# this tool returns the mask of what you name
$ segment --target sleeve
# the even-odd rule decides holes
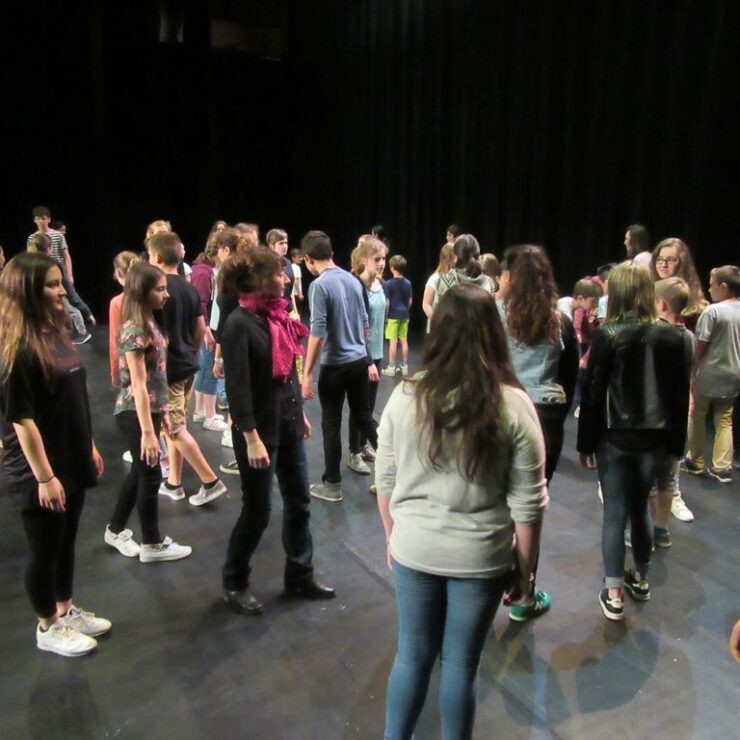
[[[191,284],[197,291],[201,309],[201,315],[205,316],[207,324],[209,319],[209,307],[211,299],[212,289],[212,277],[210,273],[205,270],[199,269],[193,271],[191,279]]]
[[[311,336],[322,338],[327,337],[327,304],[326,295],[322,285],[316,281],[311,284],[309,300],[310,310],[310,330]],[[365,324],[367,324],[367,320],[365,316]]]
[[[68,246],[65,235],[60,232],[60,238],[61,236],[60,245],[60,252],[67,252],[68,250]]]
[[[127,352],[136,351],[145,351],[151,343],[141,327],[127,323],[120,329],[118,345],[119,351],[122,355]]]
[[[549,501],[545,475],[545,446],[542,431],[532,402],[526,397],[516,397],[516,401],[511,402],[509,411],[513,419],[512,452],[508,479],[507,502],[513,521],[520,524],[530,524],[540,520]]]
[[[5,383],[5,391],[4,395],[7,400],[7,407],[3,410],[6,421],[10,423],[19,422],[23,419],[32,419],[36,417],[38,400],[37,396],[34,392],[34,388],[38,387],[43,381],[40,370],[27,352],[22,350],[18,353],[11,372]]]
[[[425,284],[425,288],[428,287],[433,288],[436,292],[439,282],[440,275],[438,272],[434,272],[428,279]]]
[[[698,320],[696,330],[696,337],[699,341],[710,342],[712,333],[716,322],[716,312],[713,306],[709,306],[702,312]]]
[[[578,376],[579,362],[579,351],[578,340],[572,323],[566,314],[560,313],[563,348],[558,367],[557,381],[565,391],[568,409],[572,403]]]
[[[577,437],[577,451],[586,454],[594,453],[602,435],[606,417],[606,399],[610,376],[611,362],[611,349],[608,337],[601,328],[595,334],[590,349],[589,363],[583,383]]]
[[[378,494],[390,498],[395,488],[397,469],[393,446],[394,426],[393,413],[397,395],[402,387],[400,384],[393,392],[383,411],[378,429],[378,446],[376,451],[375,478]]]
[[[256,428],[251,380],[249,333],[242,324],[237,314],[232,313],[230,319],[226,324],[222,333],[222,352],[224,364],[225,384],[231,417],[242,431],[249,431]]]
[[[406,294],[404,303],[408,306],[412,299],[413,288],[411,282],[406,278],[404,285]]]

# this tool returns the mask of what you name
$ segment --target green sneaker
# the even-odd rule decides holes
[[[522,622],[528,621],[544,614],[550,609],[552,601],[550,595],[546,592],[540,590],[536,590],[532,599],[529,603],[523,604],[512,604],[509,608],[509,619],[513,621]]]

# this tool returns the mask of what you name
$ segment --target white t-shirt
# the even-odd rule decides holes
[[[557,310],[567,315],[573,321],[573,297],[563,297],[557,300]]]
[[[696,331],[697,340],[708,343],[705,353],[698,366],[694,389],[698,395],[713,398],[734,398],[740,390],[740,300],[726,300],[707,307],[701,314],[698,320]]]
[[[297,281],[302,279],[302,274],[301,269],[299,264],[291,263],[291,267],[294,280],[293,284],[292,295],[297,296],[299,293],[297,287]]]

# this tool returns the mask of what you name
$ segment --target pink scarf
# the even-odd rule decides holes
[[[287,309],[290,305],[289,301],[282,298],[268,297],[253,293],[240,294],[239,305],[251,312],[267,320],[272,344],[272,377],[285,383],[289,379],[295,357],[304,354],[304,350],[301,344],[301,339],[309,335],[309,330],[299,321],[289,317]]]

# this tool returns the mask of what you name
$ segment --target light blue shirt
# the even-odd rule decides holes
[[[368,345],[372,360],[376,361],[383,359],[383,348],[384,330],[386,306],[386,296],[383,288],[380,284],[377,290],[368,290],[369,312],[369,330]]]

